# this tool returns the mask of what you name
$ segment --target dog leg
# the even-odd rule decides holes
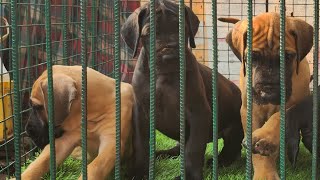
[[[253,180],[278,180],[280,179],[278,174],[277,171],[276,161],[278,157],[278,154],[274,154],[271,156],[262,156],[257,154],[253,154],[252,158],[253,162],[254,173]]]
[[[28,167],[22,174],[21,178],[24,180],[35,180],[40,179],[43,175],[49,171],[50,152],[50,148],[49,144],[45,146],[45,147],[37,159],[31,163]],[[71,153],[76,146],[76,145],[79,141],[79,139],[74,136],[65,134],[62,137],[55,139],[56,160],[56,165],[59,166]]]
[[[252,145],[247,145],[246,137],[247,119],[247,108],[243,106],[242,106],[240,111],[241,115],[241,120],[244,133],[244,137],[242,143],[243,147],[247,148],[251,146]],[[255,107],[253,105],[252,116],[252,132],[256,132],[255,131],[263,126],[264,122],[262,119],[264,118],[262,117],[260,117],[259,112],[254,111]],[[253,134],[252,137],[253,139]]]
[[[261,128],[254,131],[252,135],[252,150],[254,154],[259,154],[264,156],[268,156],[272,154],[276,153],[279,151],[280,141],[280,112],[277,112],[271,116],[268,120]]]
[[[133,119],[133,157],[133,161],[130,162],[128,176],[129,174],[129,179],[147,179],[149,160],[148,162],[149,156],[149,151],[148,153],[149,147],[149,116],[148,114],[149,110],[149,106],[145,106],[145,110],[143,106],[143,105],[134,104]]]
[[[89,164],[88,165],[87,170],[87,174],[88,180],[101,179],[105,179],[107,175],[111,172],[114,167],[116,156],[116,147],[115,136],[110,136],[106,137],[102,137],[101,140],[101,144],[99,148],[99,152],[97,157]],[[125,147],[124,148],[125,144],[121,139],[121,155],[123,154]],[[79,178],[79,180],[83,179],[82,178],[82,174]]]
[[[243,132],[240,125],[240,128],[237,128],[231,127],[230,131],[234,132],[232,133],[227,133],[223,135],[224,145],[224,146],[218,157],[219,166],[226,167],[228,166],[238,158],[241,157],[241,148],[242,150],[241,142],[243,138],[244,137],[240,134],[243,133]],[[235,134],[237,135],[233,136],[231,136]]]
[[[177,145],[174,147],[170,149],[164,150],[162,150],[156,151],[156,157],[176,157],[180,155],[180,145],[178,142]]]
[[[207,142],[209,137],[209,129],[207,125],[204,125],[206,120],[211,118],[206,115],[210,115],[209,104],[207,108],[203,107],[194,108],[192,112],[187,110],[187,121],[189,124],[190,129],[190,133],[186,142],[185,152],[186,180],[203,180],[203,172],[202,172],[204,164],[204,158],[206,147]],[[204,112],[207,110],[209,112]],[[201,122],[203,123],[198,123]]]

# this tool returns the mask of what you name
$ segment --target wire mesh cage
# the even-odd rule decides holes
[[[24,127],[30,113],[29,98],[33,83],[47,67],[45,16],[45,0],[31,0],[29,1],[19,1],[14,5],[16,9],[18,58],[20,98],[21,129],[18,130],[21,135],[21,162],[28,164],[39,150],[26,135]],[[0,43],[1,72],[0,105],[0,179],[14,175],[15,167],[13,128],[13,105],[12,101],[13,91],[12,48],[11,14],[10,9],[13,5],[7,0],[0,0],[0,15],[2,19],[0,23],[0,32],[1,36]],[[87,14],[87,60],[88,66],[108,76],[114,77],[115,62],[114,53],[114,1],[108,0],[87,0],[86,10]],[[67,65],[81,65],[80,1],[64,0],[52,0],[50,9],[51,13],[51,46],[53,63]],[[191,49],[198,61],[212,68],[213,64],[212,23],[212,1],[204,0],[186,0],[185,4],[191,8],[199,18],[200,24],[195,40],[197,48]],[[230,31],[233,25],[218,22],[218,71],[236,84],[239,85],[239,72],[241,63],[233,53],[225,41],[226,34]],[[247,1],[239,0],[217,0],[217,17],[232,17],[242,19],[247,19]],[[304,20],[313,25],[313,12],[314,0],[286,0],[286,15],[296,17]],[[121,40],[121,81],[130,83],[137,58],[133,57],[133,51]],[[166,179],[178,173],[178,159],[165,160],[161,159],[156,162],[156,169],[159,173],[155,179]],[[253,16],[265,12],[279,12],[279,0],[253,0]],[[221,179],[245,179],[244,158],[243,156],[240,161],[231,167],[221,170]],[[120,18],[122,24],[134,10],[149,1],[141,0],[120,0],[120,7],[121,11]],[[58,170],[60,174],[59,178],[75,178],[79,175],[81,162],[74,160],[69,162],[75,161],[79,168],[67,166]],[[157,138],[157,148],[173,145],[173,141],[158,133]],[[300,178],[310,179],[311,171],[306,164],[300,168],[298,172],[302,173]],[[311,72],[313,68],[313,51],[311,50],[307,56]],[[289,168],[290,174],[288,178],[293,179],[297,175],[294,170]],[[212,173],[209,167],[206,171],[206,179],[211,178]],[[207,152],[208,156],[212,155],[211,150],[213,145],[209,145]],[[311,157],[305,154],[305,158],[302,163],[309,161]],[[62,171],[73,172],[72,176]],[[9,76],[9,80],[4,80]]]

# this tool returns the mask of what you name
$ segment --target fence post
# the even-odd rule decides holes
[[[247,41],[247,65],[246,69],[247,79],[247,118],[246,123],[247,121],[246,134],[246,145],[247,143],[248,147],[246,150],[246,157],[247,155],[246,162],[246,178],[247,180],[251,180],[252,178],[252,146],[251,148],[252,140],[252,60],[252,10],[252,0],[248,0],[248,7],[247,14],[248,18]]]
[[[213,58],[212,79],[212,103],[213,127],[213,170],[212,179],[218,179],[218,128],[218,98],[217,93],[218,65],[218,54],[217,33],[217,0],[212,0],[212,24],[213,22],[212,31],[213,32],[212,36],[213,42],[212,40],[213,48]]]
[[[319,0],[314,0],[314,30],[313,41],[314,45],[313,58],[313,106],[313,137],[312,158],[312,180],[316,180],[318,175],[317,173],[318,159],[319,159],[318,154],[318,133],[318,118],[319,116],[318,111],[319,105],[318,100],[319,102],[318,83],[318,64],[319,56],[318,58],[319,52]]]
[[[81,43],[81,53],[82,75],[81,96],[81,136],[82,158],[82,179],[85,180],[87,179],[87,23],[86,25],[87,17],[86,12],[87,4],[87,0],[80,0],[80,15]]]
[[[51,38],[51,9],[50,11],[51,5],[50,0],[45,0],[45,20],[46,40],[46,53],[48,81],[48,114],[49,132],[50,152],[50,178],[53,180],[57,179],[56,178],[56,162],[55,149],[54,122],[54,106],[53,102],[54,100],[53,87],[52,66],[52,59]]]
[[[155,8],[155,0],[150,0],[150,62],[149,66],[150,72],[150,123],[149,128],[150,134],[150,138],[149,143],[150,141],[149,154],[149,179],[152,180],[154,179],[154,173],[155,163],[154,161],[155,157],[154,153],[155,149],[155,119],[155,88],[156,90],[155,82],[156,78],[155,77],[155,57],[156,59],[155,50],[156,32],[155,21],[155,17],[156,13]]]
[[[20,148],[20,141],[21,124],[20,119],[21,121],[20,106],[20,89],[19,68],[18,47],[17,26],[17,18],[16,20],[17,13],[16,8],[17,4],[17,0],[11,0],[10,2],[11,18],[11,22],[12,40],[11,45],[12,43],[12,62],[13,74],[14,88],[13,86],[14,92],[14,116],[13,114],[14,122],[14,144],[15,154],[14,152],[15,158],[15,176],[17,180],[21,180],[21,164],[20,155],[21,157]]]
[[[285,103],[286,105],[286,95],[285,74],[286,70],[285,63],[285,40],[286,42],[285,35],[285,26],[286,22],[285,5],[285,0],[281,0],[280,3],[280,178],[281,180],[285,180],[286,178],[286,161],[285,163],[286,157],[286,143],[285,139],[286,133],[286,124],[285,120],[286,110]]]
[[[62,57],[63,65],[68,65],[67,52],[68,47],[67,44],[68,44],[67,41],[67,16],[68,18],[67,13],[68,4],[67,0],[63,0],[62,3],[63,3],[62,12],[62,23],[63,21],[62,30],[62,39],[63,37],[62,44],[63,42],[62,46],[63,46],[62,52],[63,56]]]
[[[180,78],[180,94],[179,92],[180,98],[180,155],[181,161],[180,166],[181,176],[181,180],[185,180],[185,151],[184,153],[185,145],[185,94],[185,44],[185,9],[184,0],[179,0],[179,50],[180,70],[179,76]]]
[[[121,166],[120,168],[121,160],[121,100],[120,95],[121,88],[120,90],[121,81],[120,76],[121,78],[120,67],[121,63],[120,54],[120,9],[119,0],[114,0],[114,13],[115,25],[114,29],[115,37],[114,41],[115,47],[114,45],[115,51],[115,70],[115,74],[116,85],[115,89],[116,93],[116,153],[115,174],[115,178],[116,180],[120,180],[120,172]]]

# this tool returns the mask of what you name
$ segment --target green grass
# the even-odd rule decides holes
[[[287,160],[287,179],[292,180],[311,179],[311,155],[301,144],[301,146],[296,169],[292,169],[290,164]],[[155,171],[157,180],[169,180],[179,175],[179,158],[162,158],[156,160],[156,167]],[[229,167],[219,169],[219,179],[224,180],[241,180],[245,179],[245,153],[243,148],[242,157],[238,160]],[[57,169],[57,179],[66,180],[72,180],[77,179],[81,172],[81,161],[76,160],[69,158]],[[170,139],[158,132],[157,133],[157,138],[156,145],[157,149],[167,149],[175,145],[175,141]],[[206,155],[206,159],[212,157],[212,143],[207,145]],[[210,168],[205,168],[205,176],[207,180],[211,179],[212,174]],[[219,139],[219,151],[222,147],[223,141]],[[43,179],[49,179],[48,173]],[[30,159],[27,163],[29,164],[31,161]],[[125,172],[124,168],[121,172]],[[109,179],[113,179],[112,175]],[[23,170],[27,167],[23,167],[22,170]]]

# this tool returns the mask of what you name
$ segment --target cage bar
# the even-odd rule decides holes
[[[248,0],[247,4],[248,8],[247,13],[248,18],[247,37],[247,64],[246,68],[247,82],[247,116],[246,123],[247,121],[246,132],[246,141],[247,146],[246,153],[247,158],[246,159],[246,178],[247,180],[251,180],[252,178],[252,145],[251,147],[252,141],[252,15],[252,0]]]
[[[184,0],[179,0],[179,63],[180,61],[179,70],[179,76],[180,80],[179,85],[180,83],[179,89],[180,107],[179,111],[180,115],[180,164],[181,180],[185,180],[185,151],[184,153],[185,145],[185,78],[186,74],[185,69],[185,9]]]
[[[17,23],[17,12],[16,10],[17,2],[16,0],[12,0],[10,1],[11,21],[11,30],[12,34],[11,38],[12,54],[12,62],[13,76],[14,84],[13,88],[14,92],[14,108],[13,110],[14,114],[13,119],[14,117],[14,146],[15,154],[14,152],[15,158],[15,176],[17,180],[21,180],[21,162],[20,155],[21,157],[20,146],[20,142],[21,142],[20,138],[21,126],[20,122],[21,118],[20,109],[20,88],[19,75],[20,77],[19,68],[20,64],[18,58],[19,58],[18,53],[18,44]]]
[[[285,168],[286,170],[286,164],[285,160],[286,156],[286,143],[285,139],[286,133],[286,124],[285,120],[286,114],[286,106],[285,108],[286,100],[286,94],[285,69],[286,68],[285,63],[285,40],[286,42],[285,35],[286,16],[285,5],[285,0],[280,0],[280,178],[281,180],[285,180],[286,178],[286,173]]]
[[[121,60],[120,57],[120,9],[119,0],[114,0],[114,4],[113,2],[114,8],[114,31],[115,35],[114,42],[114,53],[115,67],[114,72],[116,83],[115,89],[116,93],[116,145],[116,153],[115,174],[115,178],[116,180],[120,180],[120,165],[121,157],[120,159],[121,153],[121,108],[120,88],[121,82],[120,76],[121,78],[120,69]]]
[[[213,24],[212,29],[212,39],[213,49],[212,47],[213,54],[213,58],[212,79],[212,100],[213,106],[212,104],[213,126],[213,168],[212,179],[218,180],[218,128],[218,96],[217,92],[218,66],[218,54],[217,33],[217,0],[212,0],[212,20]]]
[[[155,166],[155,161],[154,163],[155,157],[154,153],[155,151],[155,99],[155,80],[156,82],[155,67],[156,55],[155,50],[156,34],[155,15],[156,17],[155,4],[155,0],[151,0],[150,3],[150,62],[149,66],[150,72],[150,120],[149,129],[150,133],[149,148],[149,179],[152,180],[155,178],[154,172]]]
[[[318,159],[319,161],[318,152],[318,122],[319,115],[318,113],[319,107],[319,103],[318,82],[318,77],[319,49],[319,0],[314,0],[314,22],[313,20],[314,25],[313,44],[314,44],[313,57],[313,109],[313,139],[312,146],[313,144],[312,151],[312,180],[317,180],[318,178]]]
[[[81,138],[82,158],[82,179],[85,180],[87,179],[87,17],[86,13],[87,5],[87,0],[80,0],[80,18],[81,40],[81,57],[82,71],[81,92]]]
[[[54,98],[53,87],[52,60],[52,52],[51,45],[52,47],[51,36],[51,4],[50,0],[45,0],[45,20],[46,40],[46,58],[47,64],[48,84],[48,116],[49,132],[50,152],[50,176],[51,180],[55,180],[56,178],[56,163],[55,144],[55,133],[54,128],[55,124],[54,119]]]

